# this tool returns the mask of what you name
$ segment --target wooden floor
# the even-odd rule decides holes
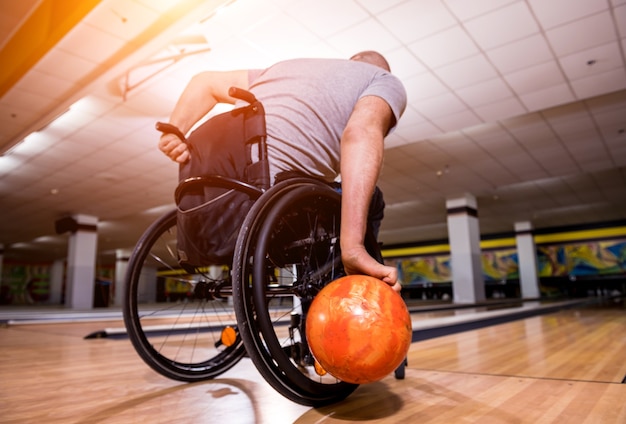
[[[122,326],[120,321],[7,325],[0,329],[0,423],[342,423],[354,421],[368,423],[626,423],[626,307],[622,302],[609,305],[571,309],[414,343],[410,348],[405,380],[397,380],[391,375],[380,382],[361,386],[344,402],[316,409],[301,406],[283,398],[267,385],[247,358],[217,379],[201,383],[187,384],[169,380],[155,373],[142,362],[127,339],[83,339],[86,335],[106,327]]]

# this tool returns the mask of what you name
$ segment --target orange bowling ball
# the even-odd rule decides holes
[[[307,314],[306,325],[306,337],[313,355],[325,371],[342,381],[357,384],[362,384],[378,381],[394,371],[405,360],[412,338],[412,326],[410,316],[404,300],[387,284],[375,278],[363,275],[350,275],[336,280],[325,286],[314,299]]]

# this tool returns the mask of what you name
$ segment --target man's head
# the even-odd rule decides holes
[[[390,68],[388,63],[384,57],[380,53],[373,51],[364,51],[356,54],[351,57],[350,60],[363,62],[371,64],[382,68],[390,72]]]

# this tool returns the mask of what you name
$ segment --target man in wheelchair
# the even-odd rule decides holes
[[[331,182],[340,177],[342,185],[341,222],[341,258],[347,274],[367,274],[380,279],[400,291],[396,269],[379,263],[366,250],[364,244],[369,208],[383,160],[384,138],[396,125],[406,106],[406,92],[400,80],[391,74],[387,60],[377,52],[367,51],[356,54],[348,60],[334,59],[297,59],[280,62],[266,69],[237,70],[225,72],[207,71],[193,77],[183,92],[171,115],[169,124],[178,129],[178,134],[164,133],[159,142],[159,149],[176,163],[185,164],[190,158],[190,149],[180,136],[188,132],[219,103],[237,104],[237,100],[229,94],[229,88],[235,87],[250,91],[263,105],[265,112],[269,169],[272,182],[282,172],[294,171]]]

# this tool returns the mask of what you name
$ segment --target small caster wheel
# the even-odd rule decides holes
[[[398,367],[395,371],[394,373],[396,379],[400,380],[405,378],[405,369],[408,363],[406,357],[405,359]]]

